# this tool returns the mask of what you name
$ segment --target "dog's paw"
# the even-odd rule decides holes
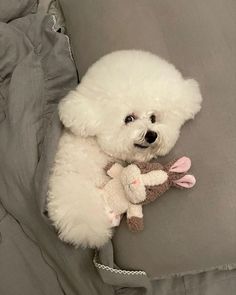
[[[144,229],[144,225],[143,218],[137,217],[135,216],[133,216],[127,219],[127,221],[128,227],[130,231],[134,232],[138,232],[143,230]]]

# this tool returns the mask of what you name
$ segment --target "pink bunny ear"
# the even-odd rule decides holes
[[[191,165],[191,160],[187,157],[182,157],[176,161],[171,167],[169,171],[171,172],[175,172],[180,173],[186,172],[190,169]]]
[[[181,178],[177,180],[173,181],[176,184],[181,187],[188,188],[190,188],[194,186],[196,182],[196,180],[194,176],[192,175],[186,175]]]

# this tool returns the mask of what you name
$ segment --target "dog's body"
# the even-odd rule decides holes
[[[104,57],[91,67],[76,90],[70,92],[62,101],[59,106],[60,119],[66,127],[61,137],[49,183],[48,208],[49,215],[54,224],[59,231],[60,238],[77,246],[101,247],[112,236],[112,230],[109,218],[104,204],[102,188],[108,179],[103,168],[111,161],[147,161],[157,156],[166,154],[174,145],[179,135],[180,128],[185,121],[193,117],[200,110],[201,96],[197,83],[193,80],[184,80],[180,73],[170,64],[156,56],[146,52],[131,50],[115,52]]]
[[[50,180],[50,186],[48,208],[50,217],[54,222],[56,227],[60,229],[60,238],[75,245],[82,244],[80,245],[93,247],[94,245],[99,246],[103,244],[111,234],[111,226],[106,214],[104,214],[104,206],[101,191],[102,186],[107,182],[108,178],[104,172],[104,168],[112,159],[100,150],[94,138],[85,138],[76,136],[66,130],[61,137],[56,157],[52,176]]]

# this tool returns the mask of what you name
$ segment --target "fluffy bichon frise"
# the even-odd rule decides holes
[[[197,82],[192,79],[184,79],[181,74],[173,65],[153,54],[147,52],[135,50],[125,50],[111,53],[98,60],[88,71],[77,88],[69,93],[59,104],[59,116],[65,127],[59,143],[49,183],[48,202],[48,210],[49,216],[59,233],[61,239],[76,246],[93,247],[100,247],[106,243],[113,233],[109,213],[104,203],[102,189],[109,179],[103,168],[111,161],[148,161],[157,156],[167,154],[177,141],[181,127],[186,120],[192,119],[199,110],[202,98]],[[160,183],[164,182],[167,176],[160,174]]]

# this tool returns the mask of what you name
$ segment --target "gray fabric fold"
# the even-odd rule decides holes
[[[30,13],[36,13],[37,9],[38,0],[10,0],[4,1],[6,0],[1,0],[0,3],[0,21],[3,22],[7,22],[16,18],[22,17]]]
[[[43,294],[47,295],[72,294],[110,295],[114,293],[113,288],[102,281],[93,263],[93,251],[74,248],[61,242],[46,215],[45,208],[48,176],[53,159],[61,129],[57,113],[57,104],[64,95],[78,83],[75,66],[71,54],[67,36],[56,32],[55,19],[51,16],[38,13],[34,14],[16,5],[29,3],[25,1],[14,1],[15,7],[18,13],[12,14],[8,23],[0,22],[0,91],[1,95],[0,114],[3,114],[0,125],[0,198],[2,206],[0,228],[1,235],[0,252],[0,293],[4,295],[16,295],[19,289],[20,294]],[[4,1],[4,11],[8,10],[13,2]]]

